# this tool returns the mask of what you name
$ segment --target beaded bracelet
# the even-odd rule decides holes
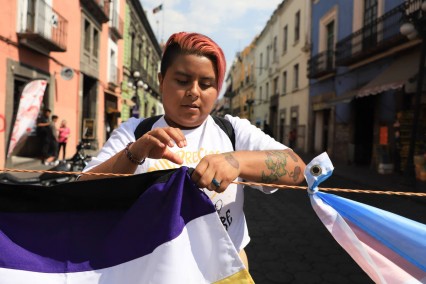
[[[131,162],[134,164],[141,165],[144,163],[145,159],[145,158],[141,161],[139,161],[135,159],[133,154],[131,153],[129,148],[130,146],[133,142],[129,142],[124,150],[127,157],[130,161]]]

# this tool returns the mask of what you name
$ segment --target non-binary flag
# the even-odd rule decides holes
[[[320,219],[335,239],[368,275],[376,283],[426,283],[426,225],[380,209],[331,194],[324,193],[318,191],[318,185],[332,174],[334,168],[327,154],[323,153],[311,161],[305,169],[305,177],[308,183],[312,206]]]
[[[153,14],[154,14],[161,11],[163,8],[163,4],[160,4],[160,5],[154,8],[153,10]]]
[[[188,168],[183,167],[177,170],[161,171],[127,177],[112,178],[70,183],[51,187],[2,184],[0,188],[0,283],[18,283],[47,284],[52,283],[81,284],[104,283],[253,283],[252,279],[242,263],[209,198],[191,181]]]

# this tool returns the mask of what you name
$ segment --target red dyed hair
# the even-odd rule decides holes
[[[219,93],[223,83],[226,69],[226,62],[224,54],[222,50],[213,40],[206,36],[198,33],[179,32],[171,35],[165,45],[163,56],[161,63],[161,75],[164,77],[167,70],[174,61],[177,56],[181,54],[192,54],[209,58],[212,62],[216,69],[217,82],[218,93]]]

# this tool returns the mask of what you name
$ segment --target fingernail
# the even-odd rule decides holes
[[[174,145],[174,141],[173,140],[169,140],[168,146],[171,147],[175,146]]]

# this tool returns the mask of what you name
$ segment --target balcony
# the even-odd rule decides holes
[[[112,10],[112,17],[110,23],[110,32],[118,39],[122,39],[123,37],[124,23],[123,21],[116,10],[114,10],[116,9]]]
[[[66,51],[67,29],[68,21],[50,6],[42,0],[32,0],[28,2],[28,12],[20,20],[20,31],[17,33],[18,37],[19,43],[44,54],[48,54],[50,52],[62,52]]]
[[[399,32],[402,18],[405,17],[406,12],[406,3],[403,3],[375,20],[373,23],[365,26],[361,29],[353,33],[336,44],[336,65],[341,66],[348,66],[372,56],[385,51],[402,43],[408,40]],[[411,0],[407,2],[422,1],[418,0]]]
[[[110,85],[112,85],[112,87],[120,85],[119,84],[119,69],[115,64],[111,63],[110,65],[109,72],[109,78],[108,80]]]
[[[80,0],[80,2],[87,12],[90,13],[100,24],[107,23],[109,20],[110,0]]]
[[[330,74],[334,73],[335,71],[334,58],[335,60],[334,51],[332,50],[329,50],[319,53],[311,58],[308,62],[308,78],[310,79],[314,79]]]

